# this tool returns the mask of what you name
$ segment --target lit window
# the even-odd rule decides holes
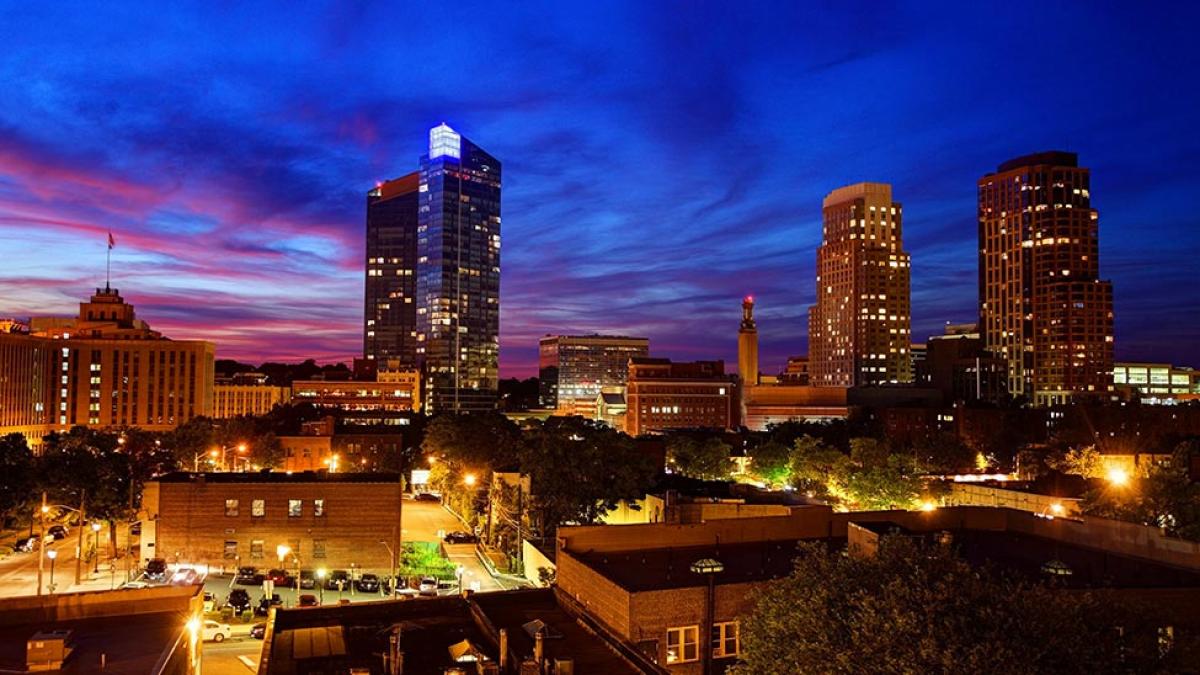
[[[737,621],[713,623],[712,630],[713,657],[718,658],[732,657],[739,655],[739,625]]]
[[[326,558],[326,543],[324,539],[315,539],[312,541],[313,547],[313,558]]]
[[[257,499],[252,501],[252,517],[261,517],[265,516],[265,500]]]
[[[225,499],[225,515],[228,517],[234,517],[239,515],[239,501],[236,499]]]
[[[314,499],[314,516],[319,517],[324,515],[324,499]]]
[[[302,500],[296,499],[289,499],[288,504],[288,517],[300,517],[302,514]]]
[[[238,548],[237,541],[225,541],[224,546],[223,559],[232,560],[238,558]]]
[[[252,540],[250,547],[250,554],[251,558],[256,558],[260,559],[264,557],[264,544],[263,540]]]
[[[699,660],[698,642],[699,626],[688,626],[687,627],[671,628],[667,629],[666,660],[667,664],[689,662]]]

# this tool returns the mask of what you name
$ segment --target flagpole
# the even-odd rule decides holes
[[[107,247],[106,254],[106,291],[110,288],[111,255],[112,247],[111,244]]]

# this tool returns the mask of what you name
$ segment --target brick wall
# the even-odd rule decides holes
[[[379,540],[393,542],[399,518],[400,485],[396,482],[343,482],[335,481],[238,483],[196,480],[189,482],[151,483],[144,504],[149,518],[157,517],[151,528],[143,527],[144,535],[153,532],[156,555],[167,560],[229,568],[247,564],[266,569],[279,566],[276,550],[281,543],[290,546],[302,568],[344,569],[354,565],[377,571],[390,569],[390,555]],[[226,500],[237,499],[237,515],[226,515]],[[289,500],[300,500],[300,516],[289,515]],[[227,556],[226,542],[236,542],[236,558]],[[253,515],[255,500],[263,500],[263,516]],[[315,500],[323,500],[322,515],[315,515]],[[252,548],[252,542],[262,542],[260,558]],[[290,569],[296,565],[290,555],[285,566]]]
[[[560,592],[565,593],[579,603],[587,613],[613,633],[626,639],[630,634],[630,593],[598,573],[563,550],[559,550],[556,557],[556,584]],[[611,529],[621,529],[634,526],[615,526]]]

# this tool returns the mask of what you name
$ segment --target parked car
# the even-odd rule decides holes
[[[248,592],[244,589],[232,589],[229,594],[226,601],[226,606],[232,608],[239,613],[243,612],[251,606],[251,600]]]
[[[273,593],[270,598],[263,596],[254,610],[254,614],[258,616],[268,616],[270,607],[280,607],[283,603],[279,594]]]
[[[367,573],[361,576],[355,583],[355,586],[358,591],[366,593],[378,593],[380,586],[378,575]]]
[[[69,531],[66,526],[59,524],[51,526],[47,531],[47,535],[53,536],[55,540],[60,540],[64,539],[69,535]]]
[[[160,582],[165,582],[167,577],[167,565],[165,559],[161,558],[153,558],[148,561],[144,569],[145,577],[150,580]]]
[[[349,575],[346,570],[333,570],[330,574],[326,582],[326,590],[338,590],[339,586],[344,590],[349,588],[350,582]]]
[[[427,492],[423,492],[415,495],[414,499],[417,501],[434,502],[440,502],[441,500],[439,496],[435,494]]]
[[[272,581],[275,586],[280,588],[291,587],[295,580],[284,569],[272,569],[267,572],[266,578]]]
[[[208,613],[215,611],[216,605],[216,597],[214,593],[205,591],[203,595],[203,612]]]
[[[254,639],[265,639],[266,622],[261,622],[253,625],[250,630],[250,637]]]
[[[307,569],[302,571],[301,569],[298,583],[301,589],[312,589],[316,587],[316,579],[313,571]]]
[[[39,539],[36,537],[24,537],[17,540],[13,545],[14,552],[31,552],[37,549]]]
[[[299,596],[298,605],[300,607],[313,607],[320,606],[316,595],[309,594],[303,594]]]
[[[421,579],[418,588],[419,594],[423,596],[436,596],[438,589],[438,582],[436,578],[427,576]]]
[[[172,575],[170,581],[171,585],[178,585],[183,586],[201,583],[203,579],[202,575],[195,569],[188,567],[180,567]]]
[[[202,633],[204,641],[222,642],[231,635],[231,627],[227,624],[222,624],[216,621],[210,620],[205,620],[203,626]]]
[[[257,572],[257,568],[250,566],[244,566],[238,568],[237,572],[234,579],[234,583],[241,585],[257,585],[263,580],[263,576]]]
[[[444,540],[446,543],[455,544],[463,544],[476,543],[479,539],[474,535],[464,531],[454,531],[445,535]]]

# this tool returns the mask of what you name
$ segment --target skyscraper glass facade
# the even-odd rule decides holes
[[[564,402],[576,399],[594,399],[604,389],[626,386],[630,358],[648,356],[650,342],[647,338],[593,335],[588,336],[545,336],[539,343],[539,396],[542,407],[557,407],[561,398]]]
[[[425,368],[425,398],[428,412],[493,410],[495,406],[498,383],[499,329],[501,169],[500,162],[444,124],[430,130],[430,153],[421,158],[418,191],[416,287],[417,358]]]
[[[379,364],[379,368],[385,368],[389,361],[396,360],[401,368],[415,368],[417,364],[416,281],[418,190],[418,172],[382,183],[368,193],[367,203],[364,326],[364,357]]]

